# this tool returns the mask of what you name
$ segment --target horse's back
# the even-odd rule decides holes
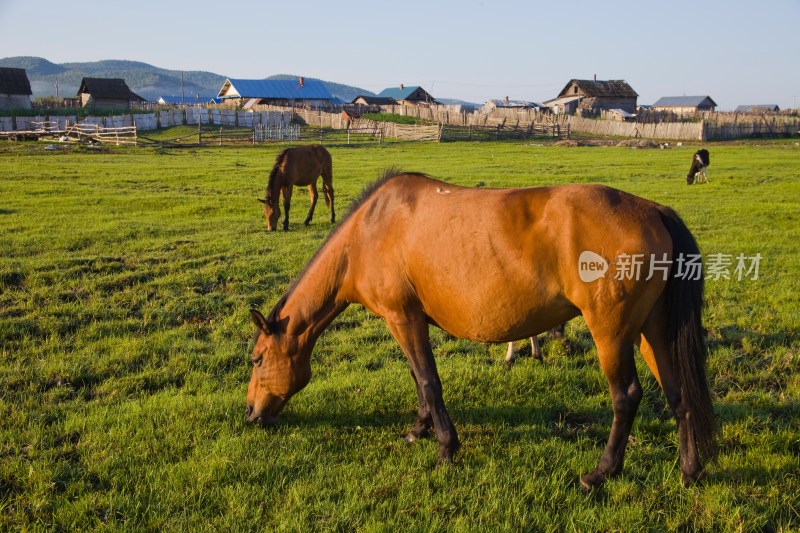
[[[369,301],[379,297],[375,288],[401,287],[394,298],[418,300],[431,320],[455,335],[485,341],[509,341],[545,330],[576,316],[602,292],[622,298],[637,290],[633,283],[604,278],[588,284],[579,278],[580,255],[586,251],[596,254],[608,265],[621,254],[648,256],[672,251],[669,237],[659,217],[657,204],[602,185],[579,185],[518,189],[478,189],[455,186],[418,175],[401,175],[386,182],[359,210],[355,238],[350,246],[362,248],[360,271],[372,273],[356,283]]]
[[[330,153],[322,145],[306,145],[285,150],[282,154],[285,154],[285,158],[281,162],[280,155],[277,164],[283,165],[282,171],[286,175],[291,177],[293,185],[304,186],[315,182],[320,175],[330,176],[332,165],[332,159]]]

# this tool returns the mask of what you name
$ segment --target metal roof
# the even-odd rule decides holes
[[[218,98],[262,98],[296,100],[330,100],[334,98],[323,83],[319,80],[303,79],[302,86],[299,79],[289,80],[271,80],[267,79],[261,80],[234,79],[228,78],[218,93]]]
[[[543,107],[541,104],[534,102],[519,100],[493,99],[487,100],[496,106],[494,107],[503,108],[538,108]]]
[[[179,105],[181,104],[190,105],[207,104],[215,97],[190,94],[188,94],[183,97],[174,95],[160,96],[157,100],[158,103],[167,104]]]
[[[718,105],[708,96],[677,96],[675,97],[663,97],[654,103],[652,107],[697,107],[702,105],[707,106],[712,106],[716,107]]]
[[[394,105],[398,103],[394,98],[386,97],[373,96],[363,95],[359,95],[354,98],[350,103],[355,103],[359,99],[363,99],[364,102],[369,105]]]
[[[382,91],[377,95],[380,97],[385,97],[392,98],[396,100],[406,100],[410,96],[418,89],[421,88],[418,86],[405,86],[401,87],[397,87],[387,88]]]

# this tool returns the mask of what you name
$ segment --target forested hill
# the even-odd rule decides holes
[[[161,96],[173,96],[187,95],[216,96],[227,76],[204,71],[183,71],[162,69],[146,63],[123,60],[107,60],[92,62],[81,62],[55,64],[43,58],[23,56],[0,59],[0,67],[24,68],[31,83],[34,98],[44,96],[55,96],[68,97],[75,96],[83,77],[116,78],[124,78],[132,91],[148,100],[155,100]],[[324,83],[333,96],[347,102],[362,94],[372,95],[372,92],[356,87],[320,80]],[[268,76],[268,79],[296,78],[297,75],[281,75]]]

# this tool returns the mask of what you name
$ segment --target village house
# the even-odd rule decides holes
[[[225,105],[241,107],[245,109],[249,109],[256,105],[269,104],[267,105],[320,107],[332,104],[336,101],[322,81],[316,80],[308,80],[302,77],[296,79],[284,80],[267,79],[259,80],[235,79],[230,78],[225,81],[217,96]]]
[[[636,113],[638,95],[625,80],[585,80],[571,79],[555,99],[545,102],[546,106],[552,109],[555,113],[564,114],[576,114],[599,115],[603,111],[615,111],[622,115],[631,115]]]
[[[710,96],[675,96],[671,97],[662,97],[652,105],[652,109],[658,111],[668,111],[680,115],[693,114],[703,112],[715,112],[717,105]]]
[[[507,97],[500,99],[490,99],[482,106],[481,111],[488,114],[498,109],[514,109],[519,110],[536,109],[540,109],[544,107],[542,104],[521,100],[512,100]]]
[[[15,68],[0,68],[0,109],[30,109],[32,92],[30,83],[26,73],[25,69]]]
[[[412,106],[417,105],[433,105],[437,103],[432,95],[419,86],[411,86],[407,87],[402,84],[399,87],[387,88],[379,93],[378,97],[392,98],[402,105]]]
[[[761,104],[757,105],[738,105],[734,112],[741,113],[775,113],[780,112],[779,106],[775,104]]]
[[[132,92],[126,83],[124,79],[106,78],[83,78],[77,94],[83,107],[114,109],[122,109],[126,110],[130,109],[131,103],[144,103],[145,99]]]
[[[363,95],[359,95],[351,101],[351,103],[360,106],[364,106],[368,108],[372,111],[380,111],[380,106],[388,106],[397,105],[398,103],[394,98],[388,97],[371,96]]]

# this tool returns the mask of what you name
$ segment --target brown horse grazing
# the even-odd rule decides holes
[[[706,348],[702,330],[703,278],[677,275],[680,254],[700,256],[696,242],[680,218],[669,208],[599,184],[519,189],[471,189],[440,182],[420,174],[388,174],[364,192],[342,223],[334,230],[266,318],[255,309],[250,312],[257,327],[246,409],[247,420],[264,426],[272,424],[289,399],[309,382],[311,352],[322,331],[349,305],[357,302],[384,319],[409,361],[418,396],[417,420],[405,439],[411,442],[434,431],[439,444],[439,462],[450,462],[461,444],[443,400],[442,389],[429,338],[429,323],[455,336],[482,342],[507,342],[537,334],[582,314],[593,337],[610,390],[614,416],[608,442],[596,469],[580,478],[584,489],[594,487],[622,471],[626,445],[642,394],[634,359],[634,344],[638,343],[645,361],[659,383],[677,420],[682,478],[687,486],[702,474],[701,459],[713,457],[715,421],[705,375]],[[631,258],[642,258],[639,276],[625,266]]]
[[[282,190],[285,215],[283,223],[283,230],[287,232],[289,224],[289,212],[293,186],[307,186],[310,194],[310,208],[304,224],[309,225],[312,219],[318,196],[317,187],[317,179],[321,174],[323,181],[323,188],[325,201],[331,212],[331,223],[335,223],[334,196],[332,181],[332,160],[328,151],[320,145],[309,145],[284,150],[277,157],[269,178],[266,190],[266,198],[258,200],[264,204],[263,208],[267,223],[268,231],[275,229],[280,215],[279,198]]]

